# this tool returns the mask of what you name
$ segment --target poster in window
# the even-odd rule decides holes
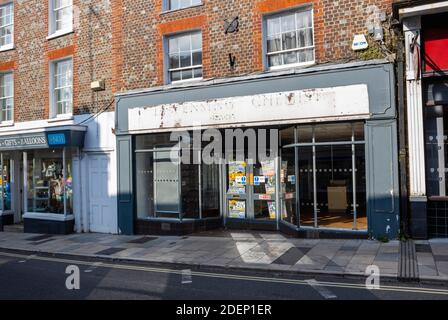
[[[246,216],[246,203],[245,201],[237,200],[229,200],[229,217],[231,218],[235,218],[244,219]]]
[[[246,170],[247,164],[243,161],[235,161],[229,163],[229,171],[228,175],[229,181],[229,187],[228,194],[246,194]]]

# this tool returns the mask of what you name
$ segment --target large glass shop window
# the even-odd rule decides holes
[[[427,178],[427,192],[428,196],[439,197],[447,197],[448,187],[447,181],[448,167],[448,106],[438,105],[440,106],[426,107],[425,110],[425,134]]]
[[[0,211],[7,211],[11,210],[11,181],[12,176],[11,171],[13,161],[9,159],[7,155],[3,154],[0,154],[0,167],[1,165],[0,172]]]
[[[157,218],[196,219],[215,217],[220,216],[219,203],[219,166],[193,162],[194,158],[200,159],[202,150],[185,149],[179,150],[176,141],[170,141],[170,133],[162,134],[143,135],[135,137],[136,189],[136,214],[138,219]],[[190,164],[180,161],[184,152],[190,155]]]
[[[57,149],[42,150],[31,152],[27,152],[27,184],[28,188],[27,192],[28,206],[27,211],[36,213],[73,214],[73,189],[72,166],[72,150],[69,148]]]
[[[310,126],[299,126],[296,130],[296,143],[291,142],[292,132],[282,135],[282,164],[281,173],[283,211],[282,216],[284,221],[295,224],[298,214],[300,226],[339,229],[348,229],[363,230],[367,229],[365,164],[364,123],[338,123],[336,124],[322,124]],[[296,159],[296,169],[291,163]],[[293,205],[297,196],[297,208]]]

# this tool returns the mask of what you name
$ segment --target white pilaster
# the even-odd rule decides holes
[[[421,59],[418,55],[420,54],[421,34],[421,20],[419,16],[403,19],[403,25],[405,38],[406,60],[407,107],[408,137],[409,159],[409,170],[410,196],[411,200],[426,200],[425,155],[424,129],[422,89],[421,72]],[[415,44],[413,51],[412,44]]]

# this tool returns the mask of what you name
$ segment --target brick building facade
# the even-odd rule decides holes
[[[0,163],[2,170],[2,190],[11,190],[2,194],[0,216],[3,222],[25,222],[25,231],[48,233],[78,231],[121,233],[182,233],[219,226],[276,230],[307,236],[325,234],[355,237],[396,237],[399,228],[394,73],[390,58],[389,20],[392,1],[256,0],[178,0],[142,1],[132,0],[96,1],[64,0],[30,1],[0,1],[4,39],[0,37],[0,76],[3,86],[15,94],[1,94],[3,113],[8,116],[13,101],[13,119],[0,123]],[[279,135],[278,157],[270,160],[232,161],[209,166],[201,165],[166,164],[166,155],[159,145],[171,146],[170,133],[182,131],[195,132],[198,120],[203,129],[216,129],[222,133],[228,128],[244,127],[259,133],[266,130]],[[362,51],[351,50],[354,35],[365,34],[370,47]],[[302,132],[311,132],[312,141],[302,142]],[[310,157],[306,165],[301,157]],[[334,137],[325,130],[335,130]]]
[[[354,34],[365,32],[369,16],[378,12],[391,13],[391,1],[343,1],[269,0],[250,0],[232,1],[204,0],[201,5],[172,11],[163,10],[163,1],[115,1],[113,12],[114,21],[122,27],[116,29],[116,37],[123,37],[122,46],[116,49],[114,59],[121,61],[117,74],[121,74],[122,86],[116,89],[129,90],[158,86],[166,83],[163,72],[163,36],[172,33],[197,29],[202,29],[204,79],[246,75],[265,71],[262,61],[263,51],[262,16],[267,14],[311,4],[314,10],[314,27],[317,64],[331,63],[355,60],[359,58],[351,49]],[[223,32],[225,19],[230,19],[239,17],[239,33],[229,34]],[[235,69],[229,67],[229,53],[236,57]]]

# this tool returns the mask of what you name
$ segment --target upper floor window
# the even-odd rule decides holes
[[[202,3],[202,0],[167,0],[167,10],[175,10],[192,6],[199,5]]]
[[[13,119],[14,93],[13,84],[13,73],[2,73],[0,76],[0,122],[8,121],[12,121]]]
[[[73,94],[73,74],[72,59],[65,59],[67,60],[62,60],[52,63],[52,89],[52,111],[52,116],[56,117],[60,115],[68,115],[72,114]]]
[[[63,33],[72,31],[73,25],[73,15],[72,0],[50,0],[51,5],[50,6],[50,34]]]
[[[202,36],[201,32],[193,32],[184,34],[170,36],[168,39],[168,73],[170,82],[172,82],[202,78]]]
[[[9,3],[0,7],[0,50],[10,48],[12,48],[13,44],[13,36],[14,20],[14,16],[13,3]]]
[[[266,18],[266,35],[267,45],[266,43],[267,64],[269,68],[274,68],[286,65],[296,65],[309,64],[314,62],[314,46],[313,23],[312,9],[299,9],[301,10],[290,11],[270,16]]]

